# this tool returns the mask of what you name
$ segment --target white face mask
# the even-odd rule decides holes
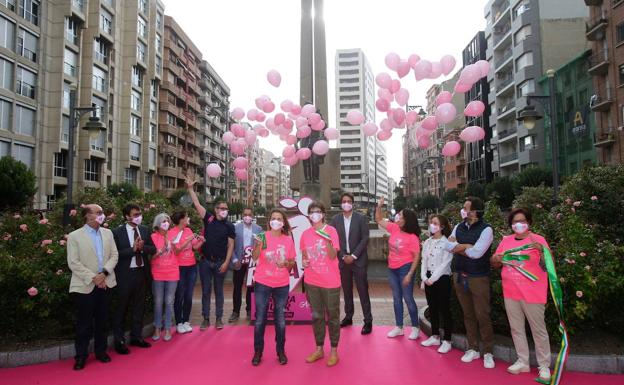
[[[186,225],[189,226],[190,226],[191,222],[190,216],[187,220]]]
[[[529,225],[527,223],[519,222],[512,225],[512,227],[513,231],[517,234],[523,234],[529,229]]]
[[[243,218],[243,222],[248,225],[252,223],[253,219],[253,217],[249,216],[244,216]]]
[[[97,216],[96,219],[95,219],[98,224],[101,225],[103,224],[106,218],[107,217],[103,214],[101,214]]]
[[[429,224],[429,231],[431,235],[433,235],[440,231],[440,227],[437,225],[433,224]]]
[[[460,214],[462,219],[466,219],[468,217],[468,213],[463,207],[460,212]]]
[[[141,216],[143,215],[138,215],[140,216],[134,217],[131,220],[132,224],[133,223],[138,226],[141,225],[143,217]]]
[[[170,223],[168,222],[163,222],[160,224],[160,228],[166,231],[169,229],[170,225]]]
[[[352,210],[353,206],[351,203],[342,203],[341,208],[346,212],[350,212]]]
[[[312,213],[310,216],[310,218],[313,223],[317,223],[321,221],[323,217],[323,214],[321,213]]]
[[[284,223],[278,220],[271,220],[270,223],[270,227],[274,230],[280,230],[283,228],[284,224]]]
[[[219,217],[220,215],[221,219],[226,219],[228,215],[228,210],[223,210],[219,212]]]
[[[394,218],[394,222],[396,223],[399,222],[399,221],[401,218],[400,214],[396,214]]]

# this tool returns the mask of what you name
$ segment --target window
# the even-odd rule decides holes
[[[156,16],[156,27],[160,32],[163,28],[163,17],[161,13],[157,13]]]
[[[162,53],[162,39],[160,35],[158,34],[156,34],[155,41],[155,48],[156,52],[161,53]]]
[[[137,19],[137,32],[140,37],[147,38],[147,27],[146,22],[143,18],[139,16]],[[142,1],[139,1],[139,5],[141,2]]]
[[[132,90],[131,95],[131,106],[132,110],[139,112],[140,112],[141,108],[141,95],[138,91]]]
[[[147,0],[139,0],[138,3],[138,7],[140,12],[147,14]]]
[[[24,145],[15,143],[13,147],[13,157],[17,160],[23,163],[29,167],[29,168],[33,168],[34,154],[34,148],[28,145]]]
[[[131,168],[126,168],[125,171],[125,182],[135,185],[137,185],[138,180],[138,174],[137,169]]]
[[[534,148],[534,137],[529,135],[522,138],[521,137],[520,144],[520,151],[526,151]]]
[[[524,0],[514,8],[513,12],[513,16],[514,20],[519,16],[521,15],[530,9],[529,6],[529,0]]]
[[[624,41],[624,21],[616,26],[616,33],[617,43],[622,43],[620,42]]]
[[[137,42],[137,60],[138,60],[145,63],[146,62],[145,58],[146,52],[146,48],[145,44],[141,42]]]
[[[137,87],[141,88],[142,86],[143,75],[143,71],[139,68],[137,66],[133,66],[132,75],[132,84]]]
[[[171,144],[176,145],[176,139],[173,135],[169,134],[166,134],[166,142],[167,144]]]
[[[96,60],[102,63],[107,64],[108,64],[108,55],[109,51],[108,46],[105,41],[99,38],[95,38],[94,41],[94,56]]]
[[[156,162],[156,149],[152,148],[149,148],[148,159],[148,167],[153,168],[155,168]]]
[[[531,79],[521,83],[518,87],[518,91],[519,97],[523,96],[527,96],[528,94],[536,92],[535,91],[535,83],[533,79]]]
[[[139,143],[132,141],[130,143],[130,160],[136,161],[140,161],[141,146],[140,143]]]
[[[516,45],[523,41],[532,35],[532,28],[530,24],[522,27],[516,33],[514,37],[514,40]]]
[[[4,88],[8,90],[13,90],[13,63],[4,59],[0,57],[0,87]]]
[[[28,21],[35,25],[38,25],[39,5],[39,1],[35,0],[20,0],[19,15]]]
[[[77,45],[78,43],[78,25],[76,21],[72,18],[68,17],[65,17],[65,37],[66,41],[71,43],[72,44]]]
[[[354,58],[358,57],[359,53],[355,52],[351,52],[353,53],[340,53],[339,56],[340,59],[345,58]]]
[[[77,54],[70,50],[65,47],[64,58],[64,73],[69,76],[73,77],[77,77],[77,65],[78,59]]]
[[[55,177],[67,177],[67,152],[63,151],[62,152],[54,154],[54,166],[53,168]]]
[[[167,120],[168,124],[176,126],[176,118],[174,114],[168,113],[167,116]]]
[[[106,108],[107,102],[106,100],[96,96],[92,96],[92,104],[98,107],[96,110],[96,116],[100,118],[103,121],[107,120],[106,119]],[[111,102],[112,104],[112,99]]]
[[[619,81],[619,83],[620,85],[624,84],[624,64],[620,64],[618,67]]]
[[[530,65],[533,65],[533,56],[532,52],[527,52],[522,55],[516,60],[516,71],[518,71]]]
[[[168,189],[172,189],[176,188],[176,182],[174,178],[168,177],[162,177],[164,188]]]
[[[153,174],[148,172],[147,171],[144,175],[144,186],[146,190],[152,190],[153,186]]]
[[[66,143],[68,143],[69,137],[69,116],[63,115],[62,118],[62,125],[61,138],[61,142]]]
[[[155,143],[157,138],[157,128],[156,124],[150,123],[149,130],[149,141]]]
[[[359,74],[359,69],[351,69],[349,70],[341,70],[339,71],[339,75],[355,75]]]
[[[359,86],[355,86],[357,87],[339,87],[339,91],[344,92],[359,92]]]
[[[95,151],[104,152],[104,149],[106,141],[106,134],[104,131],[100,131],[99,135],[94,139],[90,138],[89,140],[91,149]]]
[[[155,61],[155,69],[156,75],[160,76],[160,75],[162,72],[162,59],[158,56],[156,56]]]
[[[17,67],[17,88],[14,90],[19,94],[25,96],[28,98],[35,99],[35,87],[37,84],[37,75],[33,72],[31,72],[26,69],[21,67]]]
[[[0,0],[0,4],[4,5],[6,7],[12,11],[15,11],[15,0]]]
[[[359,79],[357,78],[349,78],[347,79],[341,78],[339,81],[340,84],[347,83],[358,83],[359,81]]]
[[[110,35],[112,34],[113,21],[113,17],[112,16],[109,12],[102,8],[100,10],[100,27],[102,31]]]
[[[131,124],[130,131],[131,135],[140,136],[141,132],[141,118],[134,115],[131,115]]]
[[[85,159],[85,180],[88,181],[98,182],[99,180],[100,168],[100,161],[97,159],[93,159],[89,158],[91,159]]]
[[[9,20],[1,16],[0,17],[0,46],[14,51],[14,44],[15,24]]]
[[[5,100],[0,99],[0,129],[9,130],[10,130],[11,126],[11,119],[12,103],[9,102]]]
[[[96,66],[93,66],[93,78],[92,85],[95,90],[105,93],[107,89],[107,75],[105,71]]]
[[[157,119],[157,103],[153,101],[150,101],[150,119],[155,120]]]
[[[16,105],[15,110],[15,119],[14,132],[24,135],[30,136],[34,136],[35,122],[35,110],[30,109],[20,105]]]
[[[158,86],[157,81],[153,80],[151,80],[150,85],[151,96],[157,99],[158,97]]]
[[[9,156],[10,154],[10,143],[5,141],[0,141],[0,157]]]

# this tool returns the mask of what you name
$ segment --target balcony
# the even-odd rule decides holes
[[[605,148],[612,147],[615,143],[616,142],[614,133],[612,132],[603,132],[594,136],[594,146],[598,148]],[[611,131],[611,128],[607,130]]]
[[[494,61],[494,66],[495,70],[498,70],[502,65],[506,63],[512,58],[513,54],[513,50],[509,49],[498,59]]]
[[[199,80],[199,85],[202,90],[207,91],[212,91],[213,89],[213,87],[209,80],[205,78],[203,78]]]
[[[587,6],[598,6],[602,5],[603,1],[604,0],[585,0],[586,7]]]
[[[503,166],[507,163],[511,163],[518,160],[518,154],[519,153],[516,152],[506,155],[500,157],[500,165]]]
[[[499,80],[496,84],[496,95],[500,95],[501,94],[509,88],[513,89],[513,87],[509,87],[513,84],[514,79],[512,75],[508,77],[500,79]]]
[[[200,96],[198,99],[199,104],[202,106],[206,106],[213,107],[214,105],[214,104],[209,96],[203,95],[205,96]]]
[[[162,176],[170,177],[174,178],[178,178],[178,169],[174,167],[164,166],[160,166],[158,169],[158,173]]]
[[[499,120],[511,117],[515,117],[515,113],[516,107],[515,100],[512,100],[498,108],[497,115],[499,116],[497,116]]]
[[[604,39],[606,34],[606,30],[608,22],[606,18],[601,15],[601,16],[590,19],[586,24],[586,34],[587,40],[594,41],[599,41]]]
[[[510,22],[500,27],[496,27],[493,29],[494,33],[494,40],[493,38],[494,49],[496,49],[499,44],[500,43],[510,37],[511,28],[511,24]]]
[[[517,133],[517,127],[511,127],[511,128],[504,130],[498,133],[498,138],[499,142],[506,138],[510,137],[515,134]]]
[[[209,65],[207,61],[206,60],[202,60],[202,61],[199,65],[199,67],[200,71],[205,72],[209,72]]]
[[[169,102],[161,102],[160,105],[160,110],[163,111],[167,111],[177,116],[178,114],[179,116],[179,111],[178,107],[174,104]]]
[[[593,112],[600,111],[607,111],[610,109],[613,102],[613,93],[611,88],[607,87],[602,89],[595,92],[590,99],[590,106]]]
[[[609,50],[605,49],[601,51],[590,56],[589,61],[589,68],[588,72],[592,75],[605,75],[608,73],[609,63],[608,51]]]

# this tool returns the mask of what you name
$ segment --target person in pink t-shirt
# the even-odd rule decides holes
[[[156,216],[153,223],[153,227],[154,231],[151,236],[157,251],[151,261],[151,270],[153,278],[153,282],[152,286],[154,301],[154,334],[152,338],[155,341],[160,339],[160,333],[163,326],[163,301],[165,306],[165,312],[164,323],[165,333],[164,340],[169,341],[172,337],[170,329],[171,327],[175,294],[179,278],[178,259],[174,254],[172,249],[171,242],[168,238],[167,233],[171,224],[171,219],[167,214],[161,213]]]
[[[331,350],[327,365],[331,367],[336,365],[339,360],[337,350],[340,334],[340,293],[341,281],[337,253],[340,248],[339,238],[335,228],[325,223],[326,210],[323,204],[319,202],[314,202],[308,206],[308,216],[313,226],[303,233],[300,240],[300,247],[302,254],[302,263],[305,270],[304,280],[307,298],[312,310],[313,328],[316,344],[316,351],[308,356],[306,360],[309,364],[324,358],[324,344],[326,329],[326,315],[327,317],[327,326],[329,330]]]
[[[382,215],[382,210],[384,203],[383,196],[376,207],[375,218],[380,228],[384,229],[390,233],[388,262],[389,270],[389,280],[392,291],[396,326],[387,335],[390,339],[403,335],[403,301],[407,304],[412,326],[412,330],[408,338],[415,341],[419,335],[419,322],[417,306],[413,296],[414,278],[414,273],[420,261],[420,229],[416,213],[408,209],[404,209],[396,215],[395,223],[385,220]]]
[[[256,310],[256,318],[254,328],[254,355],[252,361],[252,365],[256,366],[260,364],[264,346],[264,334],[266,325],[269,299],[273,299],[274,318],[276,337],[276,347],[279,364],[284,365],[288,362],[285,353],[285,307],[289,294],[290,272],[295,266],[296,251],[285,211],[279,209],[275,209],[270,212],[268,231],[256,236],[252,257],[257,264],[254,275],[254,291]]]
[[[550,247],[543,237],[530,231],[532,220],[530,212],[521,208],[512,210],[508,217],[508,223],[514,233],[503,238],[491,259],[492,266],[502,267],[502,283],[505,306],[518,359],[514,364],[507,368],[508,373],[517,374],[530,371],[529,362],[529,350],[525,328],[525,319],[529,322],[536,349],[536,356],[539,367],[539,379],[543,381],[550,381],[550,368],[551,358],[549,338],[545,323],[544,316],[548,285],[548,278],[545,269],[543,249]],[[531,248],[510,255],[518,255],[517,259],[513,259],[502,264],[505,252],[526,245],[531,245]],[[537,277],[537,281],[531,281],[514,266],[520,267]],[[527,260],[519,255],[529,256]]]

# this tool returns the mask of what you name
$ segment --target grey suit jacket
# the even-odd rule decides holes
[[[361,214],[353,211],[349,230],[349,234],[345,234],[344,217],[342,213],[333,217],[330,224],[336,229],[340,240],[339,263],[341,267],[344,264],[342,259],[346,253],[347,247],[347,242],[349,242],[349,251],[358,258],[353,263],[360,267],[366,267],[368,262],[367,246],[370,234],[367,218]]]

